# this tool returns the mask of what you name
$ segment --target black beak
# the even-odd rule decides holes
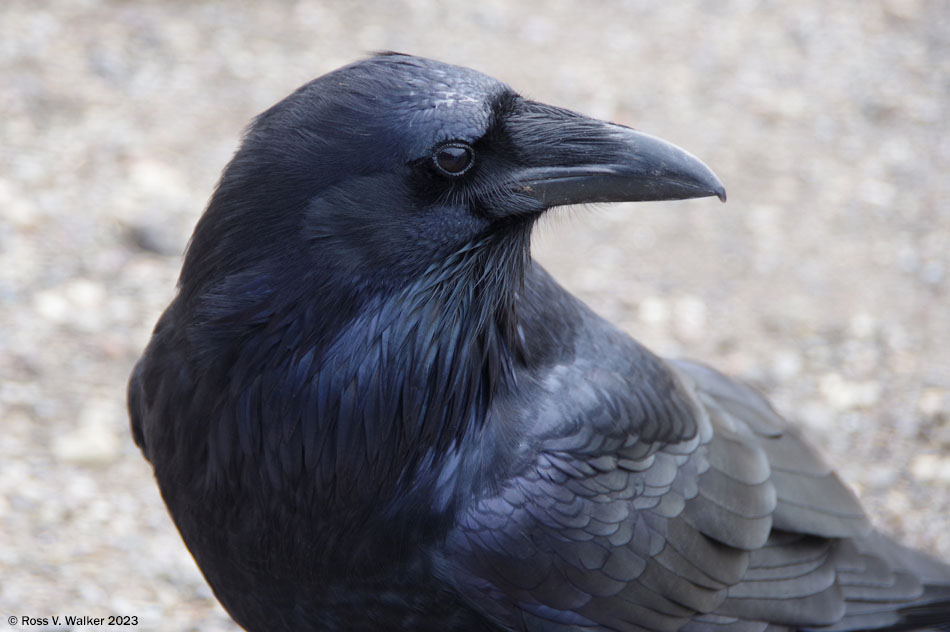
[[[581,203],[672,200],[716,196],[725,203],[727,194],[721,182],[709,167],[688,152],[666,141],[622,126],[584,117],[575,113],[526,101],[526,111],[510,118],[507,127],[519,146],[533,147],[532,156],[526,156],[525,162],[534,163],[517,171],[517,185],[522,192],[532,197],[546,207]]]

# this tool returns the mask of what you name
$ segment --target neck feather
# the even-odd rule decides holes
[[[332,304],[272,310],[289,316],[282,322],[260,322],[268,336],[246,336],[245,340],[268,340],[267,344],[241,349],[233,360],[228,387],[221,400],[228,408],[213,418],[211,444],[220,447],[209,459],[209,475],[219,479],[236,469],[258,481],[262,471],[272,484],[247,486],[275,491],[300,488],[301,481],[312,481],[316,505],[350,507],[392,494],[394,487],[423,485],[428,476],[437,478],[441,463],[461,444],[460,438],[480,431],[492,400],[512,381],[515,365],[523,360],[523,351],[515,305],[528,262],[528,230],[514,229],[466,245],[403,288],[369,298],[333,336],[321,331],[312,314],[335,309]],[[322,341],[313,345],[301,344],[306,339]],[[312,296],[302,296],[299,301],[314,301]]]

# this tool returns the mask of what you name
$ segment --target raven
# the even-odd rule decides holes
[[[531,227],[551,207],[578,203],[683,199],[726,194],[714,173],[689,153],[652,136],[521,97],[505,84],[472,70],[412,56],[385,53],[348,65],[308,83],[254,119],[198,223],[185,257],[176,297],[162,316],[130,380],[128,398],[133,438],[151,463],[169,513],[219,601],[249,631],[364,630],[470,631],[703,631],[920,629],[950,622],[950,568],[873,531],[856,499],[815,451],[754,390],[699,364],[661,359],[599,317],[560,286],[529,255]]]

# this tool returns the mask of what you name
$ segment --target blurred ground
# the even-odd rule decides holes
[[[693,356],[758,384],[782,412],[801,421],[864,499],[880,527],[950,560],[950,37],[950,12],[941,0],[869,2],[549,2],[439,2],[424,0],[298,3],[11,1],[0,4],[0,524],[0,630],[9,615],[136,615],[142,630],[235,630],[206,588],[167,517],[146,464],[129,438],[124,410],[124,382],[158,315],[172,296],[182,248],[247,120],[306,80],[376,49],[393,49],[476,67],[539,99],[637,127],[687,147],[714,168],[727,186],[730,199],[558,211],[539,230],[535,252],[558,277],[608,317],[663,354]]]

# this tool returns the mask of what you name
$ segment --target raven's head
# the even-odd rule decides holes
[[[475,71],[412,56],[384,54],[338,69],[307,84],[256,118],[226,170],[189,246],[174,310],[184,315],[193,374],[201,380],[212,437],[208,469],[214,479],[241,460],[264,458],[278,489],[281,477],[308,468],[321,467],[319,492],[350,500],[348,489],[377,490],[448,451],[458,437],[484,422],[487,409],[518,361],[529,365],[539,336],[523,335],[517,305],[524,283],[531,226],[546,208],[573,203],[676,199],[726,194],[714,174],[692,155],[650,135],[522,98],[507,86]],[[283,446],[280,451],[259,449],[270,444]],[[358,485],[365,473],[373,483]]]
[[[264,273],[274,264],[294,270],[297,283],[314,272],[345,281],[362,293],[403,284],[441,265],[472,245],[507,235],[523,243],[535,219],[548,207],[577,203],[679,199],[726,194],[716,176],[696,158],[673,145],[637,131],[522,98],[503,83],[472,70],[412,56],[384,54],[342,68],[308,83],[258,117],[224,174],[206,214],[197,227],[182,276],[184,293],[203,292],[233,273]]]

